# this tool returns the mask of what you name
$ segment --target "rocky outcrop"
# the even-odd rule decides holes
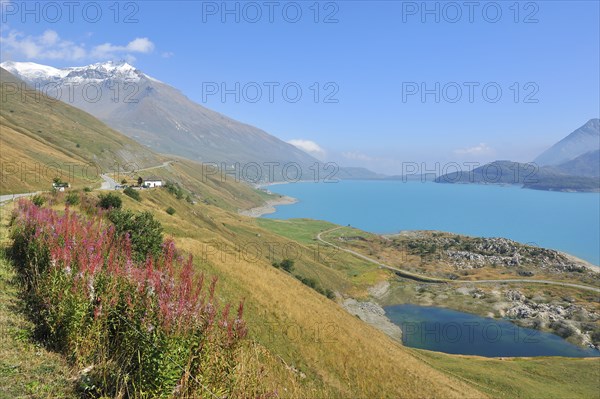
[[[426,237],[418,236],[403,243],[411,254],[425,256],[435,256],[439,259],[447,261],[459,270],[473,269],[489,266],[519,267],[523,266],[539,268],[555,272],[585,272],[590,271],[590,265],[573,257],[555,250],[526,245],[504,238],[478,238],[455,235],[439,235],[433,234]]]
[[[459,269],[467,269],[480,268],[492,265],[515,266],[520,266],[520,256],[517,252],[512,256],[484,255],[468,251],[451,251],[449,250],[445,252],[449,261],[455,265]]]
[[[600,349],[598,342],[593,342],[591,335],[594,333],[593,328],[598,326],[593,324],[600,319],[600,315],[589,311],[580,305],[570,304],[566,306],[557,304],[538,303],[532,299],[528,299],[524,294],[517,290],[509,290],[505,292],[505,297],[509,302],[509,306],[505,311],[505,316],[511,319],[531,322],[537,328],[541,328],[546,327],[552,330],[557,334],[565,338],[573,336],[578,341],[582,344],[593,348]]]

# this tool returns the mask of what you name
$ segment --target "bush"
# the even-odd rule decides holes
[[[308,277],[296,276],[302,283],[310,287],[311,288],[316,289],[317,287],[317,283],[315,279],[313,278]]]
[[[169,207],[166,209],[166,213],[168,213],[169,215],[173,215],[177,212],[176,211],[173,207]]]
[[[294,268],[294,260],[289,259],[285,259],[280,263],[280,267],[287,272],[292,272]]]
[[[99,200],[98,204],[101,208],[106,209],[117,209],[121,208],[122,204],[122,199],[117,195],[110,193],[106,194],[102,194],[99,196]]]
[[[276,268],[280,268],[284,270],[289,273],[291,273],[294,269],[294,260],[290,259],[285,259],[280,262],[273,262],[272,265]]]
[[[184,196],[184,192],[182,188],[180,187],[178,183],[174,183],[170,181],[167,181],[164,186],[167,191],[178,199],[182,199]]]
[[[68,205],[72,206],[77,205],[80,203],[80,197],[78,193],[74,192],[69,192],[66,197],[65,203]]]
[[[216,293],[216,277],[207,284],[203,275],[195,272],[192,259],[180,257],[172,241],[163,243],[159,258],[138,263],[130,255],[128,239],[121,240],[100,216],[87,220],[77,213],[66,210],[62,216],[50,209],[33,207],[31,202],[21,200],[14,212],[14,223],[11,231],[14,259],[19,262],[18,268],[36,327],[36,336],[71,359],[76,367],[93,364],[94,368],[83,379],[81,385],[94,397],[164,398],[169,397],[205,397],[207,391],[218,392],[218,397],[231,397],[236,383],[237,352],[247,332],[242,303],[234,313],[229,305],[222,306]]]
[[[43,206],[46,201],[46,199],[42,196],[38,194],[37,194],[32,197],[32,203],[35,205],[39,207]]]
[[[84,192],[88,193],[92,191],[93,190],[89,187],[84,187],[83,190]]]
[[[529,277],[534,276],[534,272],[526,270],[518,270],[518,275],[526,277]]]
[[[162,250],[161,246],[163,241],[163,230],[160,222],[154,219],[153,215],[149,212],[135,213],[130,210],[113,210],[108,214],[108,218],[115,226],[115,234],[122,239],[127,238],[131,245],[132,256],[141,261],[146,259],[148,255],[155,257],[159,255]]]
[[[123,193],[128,196],[132,198],[137,201],[141,201],[141,197],[139,191],[134,189],[130,187],[128,187],[124,189]]]

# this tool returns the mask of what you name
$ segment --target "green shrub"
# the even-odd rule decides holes
[[[87,193],[92,191],[93,190],[89,187],[85,187],[84,186],[83,191]]]
[[[173,215],[177,212],[176,211],[173,207],[169,207],[166,209],[166,213],[168,213],[169,215]]]
[[[132,198],[137,201],[141,201],[141,197],[139,191],[134,189],[130,187],[128,187],[124,189],[123,193],[128,196]]]
[[[38,194],[37,194],[33,196],[32,199],[33,204],[39,207],[43,206],[46,201],[44,197]]]
[[[101,208],[106,209],[117,209],[121,208],[122,204],[122,199],[118,195],[110,193],[106,194],[102,194],[99,196],[99,200],[98,204]]]
[[[182,199],[184,196],[184,192],[182,188],[180,187],[178,183],[174,183],[170,181],[167,181],[164,186],[167,191],[178,199]]]
[[[294,269],[294,260],[290,259],[285,259],[280,262],[273,262],[272,265],[276,268],[280,268],[284,270],[289,273],[291,273]]]
[[[77,205],[80,203],[80,197],[78,193],[76,192],[69,192],[66,197],[65,203],[68,205],[72,206]]]
[[[157,256],[161,251],[161,245],[163,241],[163,230],[160,222],[154,219],[153,215],[149,212],[135,213],[130,210],[114,210],[109,213],[108,218],[115,226],[115,233],[121,237],[128,233],[131,244],[132,253],[137,260],[144,260],[148,255]]]
[[[289,259],[285,259],[280,263],[280,267],[287,272],[292,272],[294,268],[294,260]]]

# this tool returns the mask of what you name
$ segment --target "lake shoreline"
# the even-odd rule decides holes
[[[574,256],[597,268],[600,264],[598,253],[598,229],[589,222],[599,217],[598,207],[600,200],[599,194],[587,193],[570,196],[546,191],[513,189],[488,185],[419,183],[395,184],[391,181],[353,180],[331,185],[299,184],[273,184],[269,191],[301,199],[299,206],[278,209],[275,214],[265,217],[278,219],[303,218],[328,221],[341,225],[351,225],[360,229],[380,235],[389,235],[404,230],[433,230],[484,238],[503,237],[520,243],[552,249]]]
[[[287,196],[281,196],[280,198],[266,201],[264,205],[257,207],[245,210],[240,210],[238,213],[241,215],[250,217],[254,218],[258,218],[264,215],[271,214],[276,212],[276,206],[289,205],[295,204],[299,201],[295,198]]]

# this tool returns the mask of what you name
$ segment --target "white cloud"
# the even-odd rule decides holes
[[[2,49],[2,59],[10,58],[15,59],[24,58],[28,60],[50,60],[77,61],[85,59],[103,61],[109,59],[121,58],[134,60],[134,54],[147,54],[152,52],[156,46],[146,37],[136,38],[125,45],[117,45],[110,43],[100,44],[88,50],[85,44],[62,39],[55,30],[47,30],[39,36],[27,35],[13,29],[3,29],[0,38],[0,45]]]
[[[313,141],[309,140],[298,139],[288,140],[288,143],[293,145],[301,150],[310,154],[318,158],[323,158],[325,155],[325,150]]]
[[[161,55],[162,58],[170,58],[174,56],[174,53],[172,52],[163,52]]]
[[[55,45],[58,42],[59,38],[58,33],[52,30],[46,30],[41,37],[41,42],[46,45],[49,46]]]
[[[126,47],[126,49],[133,52],[144,53],[151,53],[154,49],[154,45],[148,38],[144,37],[145,38],[137,38],[130,42]]]
[[[367,155],[357,152],[344,152],[343,151],[342,156],[347,159],[357,161],[372,161],[375,159]]]
[[[6,33],[0,36],[0,43],[3,53],[9,52],[12,58],[40,59],[59,60],[79,60],[85,58],[86,52],[84,47],[71,41],[61,39],[55,30],[46,30],[42,35],[36,36],[26,35],[15,30],[8,30]]]
[[[91,58],[104,59],[127,56],[132,56],[132,53],[139,53],[146,54],[152,52],[155,46],[148,38],[137,38],[124,46],[114,45],[110,43],[105,43],[94,47],[91,53]]]
[[[493,149],[486,144],[485,143],[481,143],[477,145],[472,147],[471,147],[460,149],[456,149],[453,153],[460,155],[484,155],[489,154],[493,152]]]

